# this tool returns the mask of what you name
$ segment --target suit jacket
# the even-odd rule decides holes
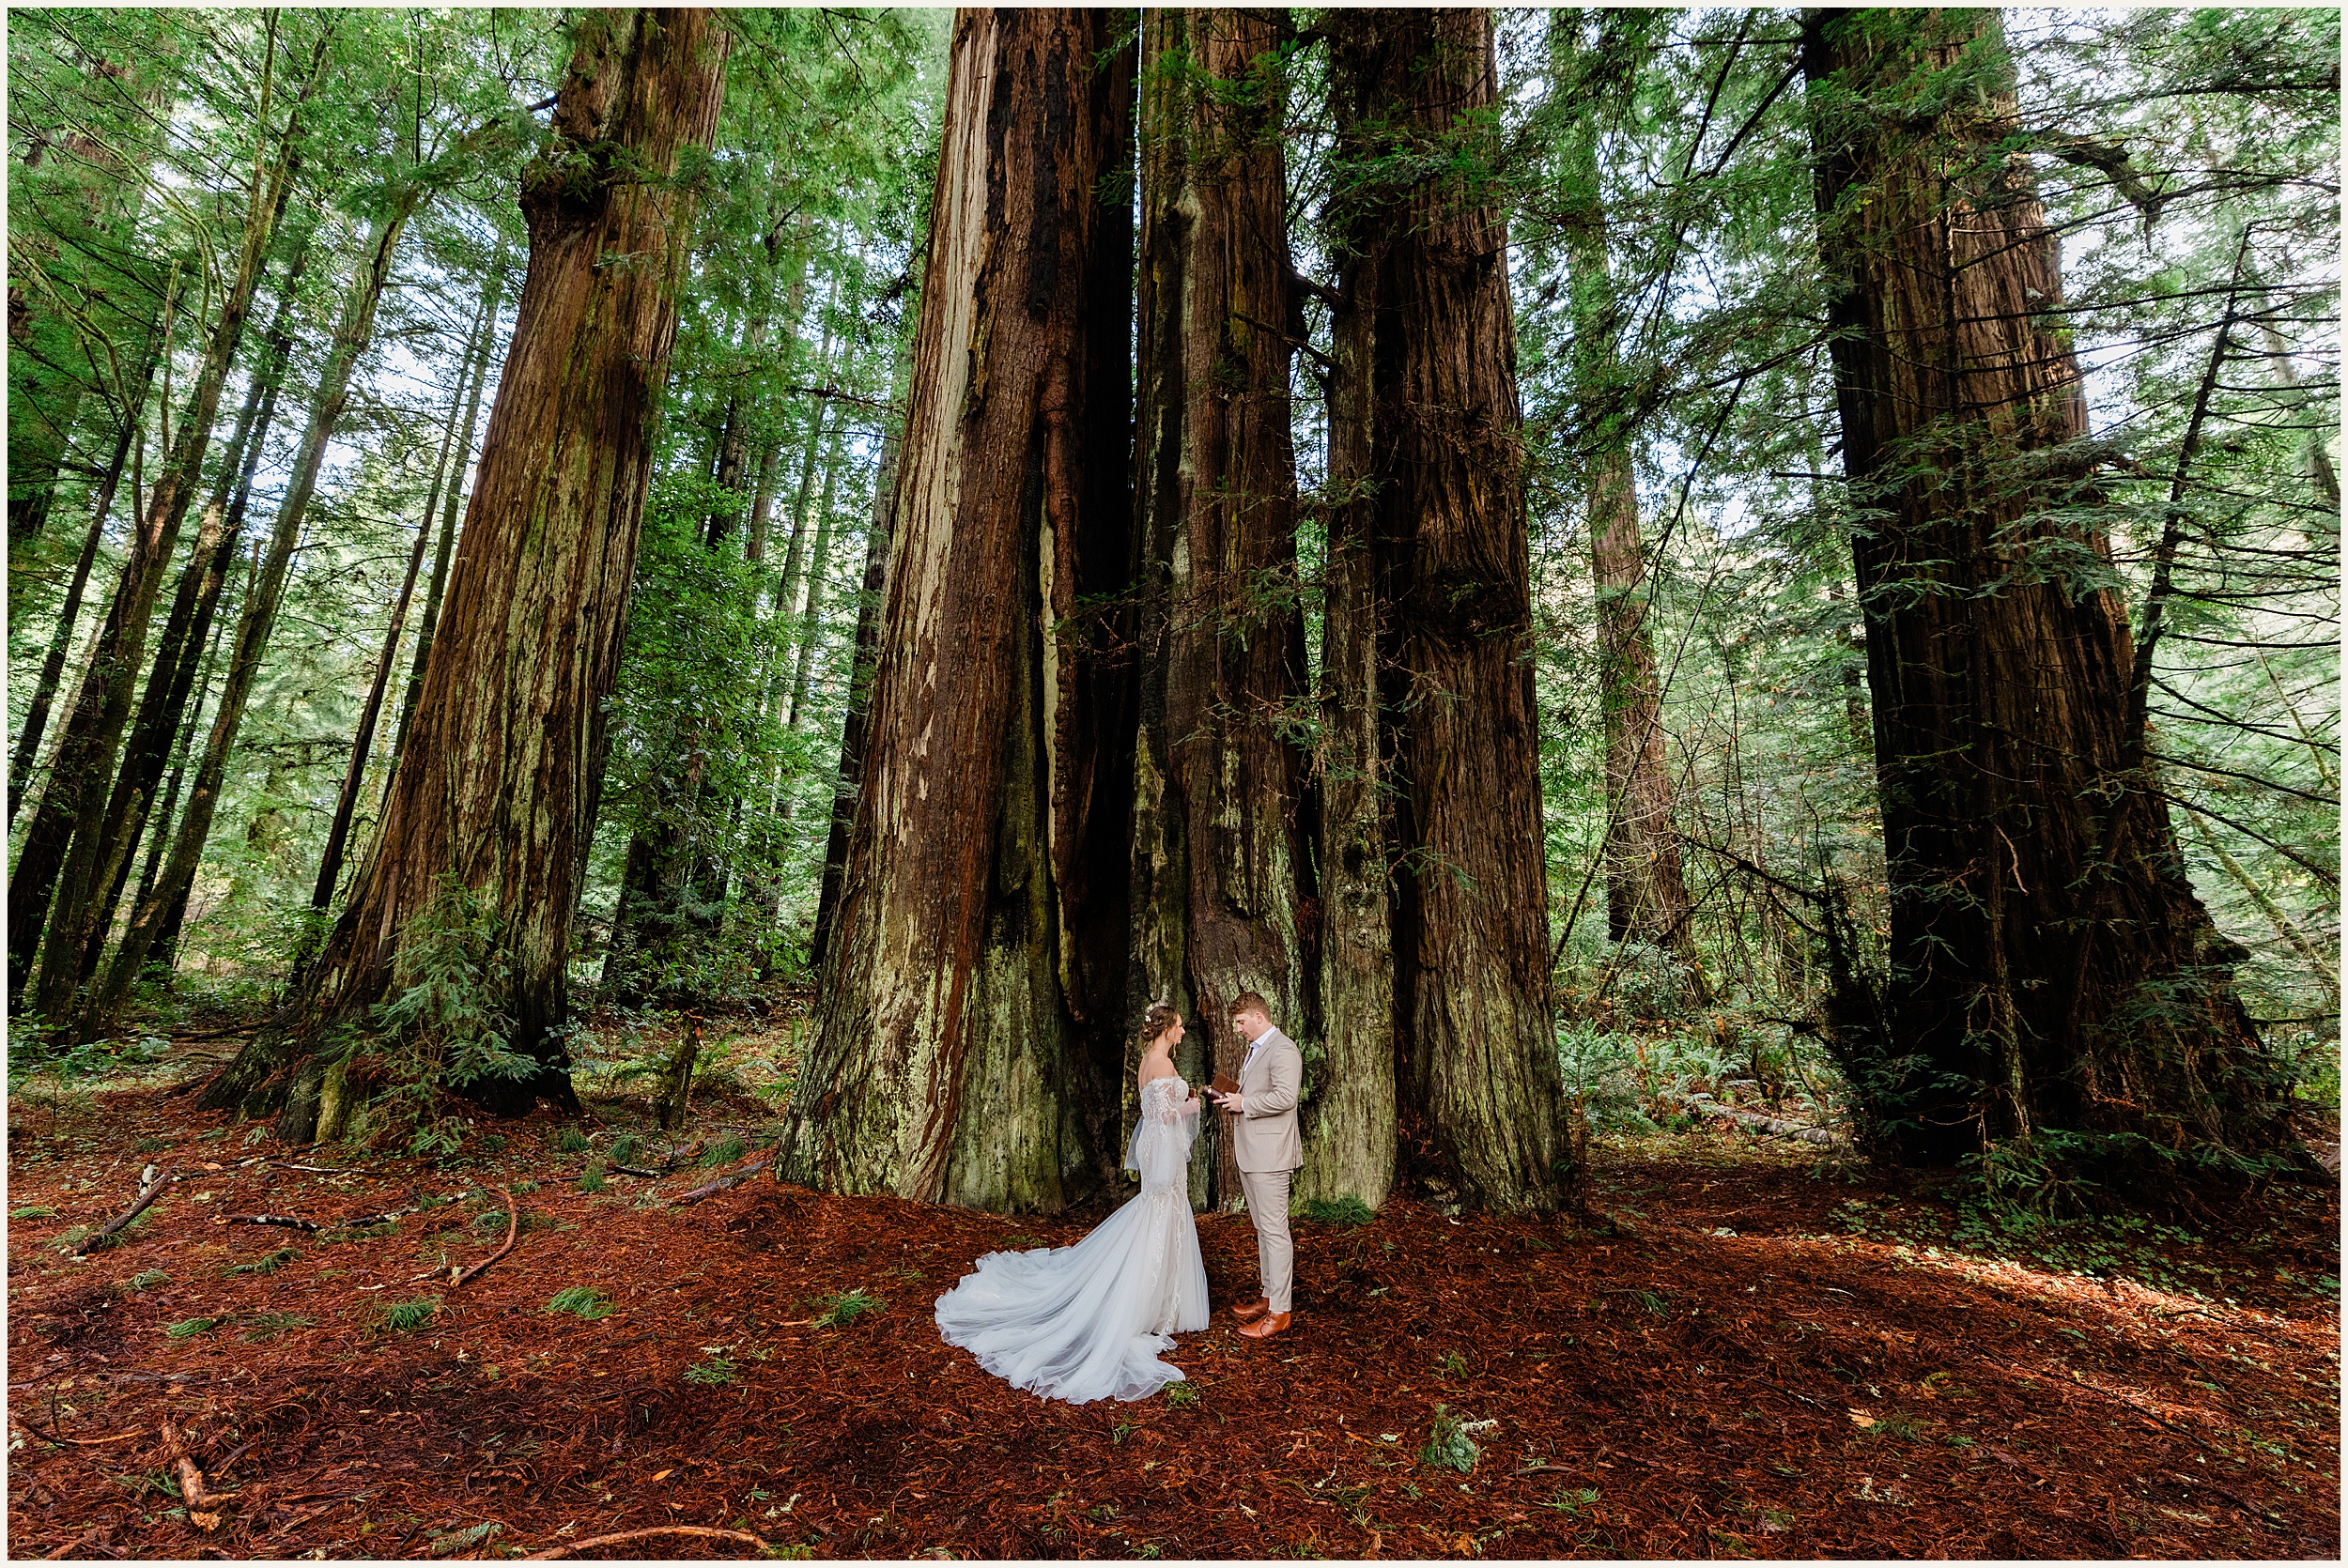
[[[1283,1032],[1274,1026],[1254,1053],[1254,1063],[1243,1069],[1240,1081],[1244,1111],[1231,1120],[1231,1136],[1236,1165],[1243,1172],[1293,1171],[1302,1165],[1297,1109],[1303,1073],[1301,1051]]]

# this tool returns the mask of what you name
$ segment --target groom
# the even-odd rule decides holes
[[[1218,1107],[1233,1116],[1229,1134],[1247,1207],[1258,1236],[1262,1300],[1235,1307],[1243,1336],[1263,1338],[1286,1330],[1291,1322],[1292,1250],[1288,1218],[1291,1175],[1302,1163],[1296,1107],[1302,1082],[1302,1057],[1295,1044],[1270,1022],[1264,998],[1251,991],[1237,997],[1231,1011],[1231,1024],[1249,1048],[1239,1076],[1240,1093],[1215,1097]]]

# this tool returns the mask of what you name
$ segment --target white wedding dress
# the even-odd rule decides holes
[[[1198,1122],[1182,1080],[1169,1075],[1141,1087],[1139,1118],[1124,1164],[1141,1176],[1141,1191],[1080,1240],[1068,1247],[988,1254],[936,1303],[935,1318],[945,1342],[970,1350],[983,1368],[1018,1388],[1076,1405],[1104,1398],[1141,1400],[1185,1375],[1157,1357],[1172,1346],[1171,1333],[1200,1330],[1208,1325],[1207,1284],[1187,1191],[1187,1157]]]

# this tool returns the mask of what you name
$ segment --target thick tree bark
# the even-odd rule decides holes
[[[729,37],[710,10],[642,8],[582,13],[574,23],[574,53],[551,116],[555,146],[524,171],[520,201],[530,232],[530,264],[432,658],[406,756],[343,910],[280,1027],[256,1039],[206,1092],[206,1104],[281,1105],[280,1135],[302,1140],[320,1130],[318,1105],[353,1106],[365,1085],[328,1080],[317,1052],[347,1022],[364,1029],[374,1007],[410,981],[400,959],[413,924],[461,885],[483,908],[512,990],[502,1000],[511,1047],[540,1064],[533,1076],[478,1081],[464,1089],[496,1110],[524,1110],[540,1094],[572,1103],[562,1029],[568,1013],[566,970],[607,696],[616,674],[650,470],[650,437],[676,326],[675,294],[691,229],[689,197],[673,180],[685,148],[711,145]],[[430,1051],[431,1041],[384,1041],[378,1049]]]
[[[1276,57],[1283,25],[1270,11],[1172,8],[1145,13],[1136,489],[1142,661],[1135,792],[1130,1015],[1162,999],[1196,1021],[1181,1065],[1191,1082],[1237,1073],[1246,1047],[1228,1026],[1229,1005],[1242,992],[1258,992],[1319,1067],[1320,1038],[1314,1026],[1310,872],[1300,817],[1305,761],[1295,741],[1306,676],[1294,544],[1296,477],[1290,420],[1290,339],[1304,336],[1291,299],[1283,147],[1285,92]],[[1303,1177],[1316,1196],[1346,1192],[1378,1204],[1386,1187],[1356,1167],[1392,1159],[1391,1062],[1375,1069],[1388,1107],[1383,1126],[1344,1127],[1346,1147],[1317,1147]],[[1217,1138],[1216,1159],[1194,1161],[1193,1194],[1203,1204],[1237,1205],[1241,1185],[1228,1138]],[[1314,1071],[1317,1114],[1331,1094],[1349,1106],[1355,1084],[1334,1085],[1327,1071]],[[1337,1132],[1344,1119],[1315,1115],[1319,1133]]]
[[[1393,933],[1404,1123],[1436,1189],[1491,1208],[1552,1207],[1563,1197],[1567,1161],[1550,971],[1549,918],[1531,658],[1530,565],[1504,223],[1459,181],[1425,169],[1491,156],[1483,129],[1498,90],[1490,12],[1453,10],[1331,12],[1331,75],[1341,156],[1358,161],[1402,153],[1398,175],[1363,161],[1348,234],[1356,278],[1368,277],[1368,346],[1363,363],[1339,362],[1339,376],[1367,374],[1370,546],[1385,627],[1380,641],[1381,689],[1392,733],[1396,902]]]
[[[2241,951],[2217,932],[2186,881],[2167,807],[2128,729],[2133,641],[2119,594],[2080,577],[2109,575],[2109,541],[2092,520],[2101,492],[2063,450],[2091,435],[2078,369],[2054,311],[2062,298],[2058,254],[2024,157],[2004,150],[2017,110],[1997,11],[1810,12],[1801,54],[1817,111],[1817,193],[1824,256],[1835,287],[1831,344],[1850,499],[1871,517],[1853,544],[1866,638],[1892,904],[1888,1039],[1846,1042],[1885,1145],[1908,1159],[1943,1163],[2019,1138],[2159,1186],[2179,1173],[2160,1153],[2274,1150],[2286,1138],[2273,1068],[2231,983]]]
[[[392,767],[397,767],[420,695],[438,623],[466,490],[464,479],[471,461],[480,402],[496,341],[498,314],[506,273],[502,257],[492,269],[485,289],[475,336],[469,345],[467,383],[462,395],[463,413],[451,429],[461,429],[461,438],[451,451],[445,447],[435,483],[442,515],[414,650],[393,746]]]
[[[1121,871],[1131,761],[1112,746],[1116,678],[1075,628],[1077,597],[1127,574],[1131,219],[1116,185],[1130,151],[1132,57],[1114,42],[1130,19],[1114,11],[1005,8],[958,12],[896,504],[897,533],[873,697],[870,736],[819,1024],[793,1104],[780,1165],[795,1180],[1001,1209],[1058,1209],[1104,1177],[1122,1046],[1122,976],[1095,969],[1102,933],[1122,959],[1125,890],[1100,876],[1104,844]]]
[[[54,922],[64,933],[76,933],[94,893],[100,826],[125,728],[130,720],[152,609],[187,512],[199,485],[220,400],[239,346],[268,251],[290,194],[296,162],[294,124],[290,119],[273,169],[266,161],[267,140],[256,149],[238,263],[228,281],[169,461],[152,487],[109,611],[91,655],[90,672],[71,711],[8,885],[9,1001],[18,1006],[44,933]],[[83,954],[80,944],[69,939],[55,963],[45,963],[37,1008],[46,1014],[69,1005]],[[260,118],[269,117],[265,90]]]

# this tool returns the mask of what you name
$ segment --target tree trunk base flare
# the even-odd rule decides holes
[[[2134,650],[2126,607],[2113,588],[2101,487],[2046,458],[2091,431],[2077,364],[2059,317],[2060,261],[2025,159],[2000,149],[2018,113],[1996,11],[1815,12],[1806,21],[1802,60],[1817,109],[1818,198],[1823,249],[1837,284],[1832,346],[1850,498],[1872,520],[1854,533],[1891,888],[1890,975],[1881,1013],[1830,1031],[1867,1114],[1861,1136],[1896,1158],[1930,1165],[1977,1160],[1986,1180],[2047,1192],[2083,1180],[2148,1199],[2305,1159],[2287,1130],[2284,1069],[2261,1040],[2232,987],[2241,951],[2218,933],[2186,880],[2167,807],[2128,724]],[[1960,107],[1913,118],[1906,105],[1961,80]]]
[[[1124,881],[1133,757],[1114,738],[1128,699],[1088,598],[1124,588],[1133,520],[1127,481],[1131,227],[1120,177],[1130,165],[1134,65],[1125,13],[1064,9],[963,9],[950,44],[944,131],[896,486],[886,605],[873,665],[860,786],[826,953],[823,998],[777,1166],[783,1178],[842,1192],[882,1192],[996,1209],[1058,1209],[1112,1177],[1127,921]]]
[[[1564,1200],[1570,1163],[1554,1027],[1532,646],[1529,541],[1505,227],[1498,210],[1429,166],[1491,159],[1488,113],[1497,101],[1498,74],[1489,11],[1334,10],[1326,23],[1339,157],[1359,170],[1345,244],[1368,283],[1366,361],[1338,372],[1367,376],[1369,551],[1383,623],[1377,660],[1392,771],[1393,939],[1402,1118],[1429,1190],[1492,1210],[1553,1209]]]
[[[672,180],[687,147],[711,145],[730,37],[707,8],[641,8],[581,13],[551,123],[558,146],[524,169],[519,201],[530,230],[529,269],[410,734],[342,912],[284,1014],[207,1089],[204,1104],[277,1114],[281,1133],[315,1132],[332,1061],[370,1057],[369,1081],[426,1098],[446,1088],[498,1115],[521,1114],[541,1098],[575,1110],[566,1049],[570,932],[600,776],[602,707],[618,668],[651,465],[651,432],[676,329],[675,285],[690,229],[690,194]]]

